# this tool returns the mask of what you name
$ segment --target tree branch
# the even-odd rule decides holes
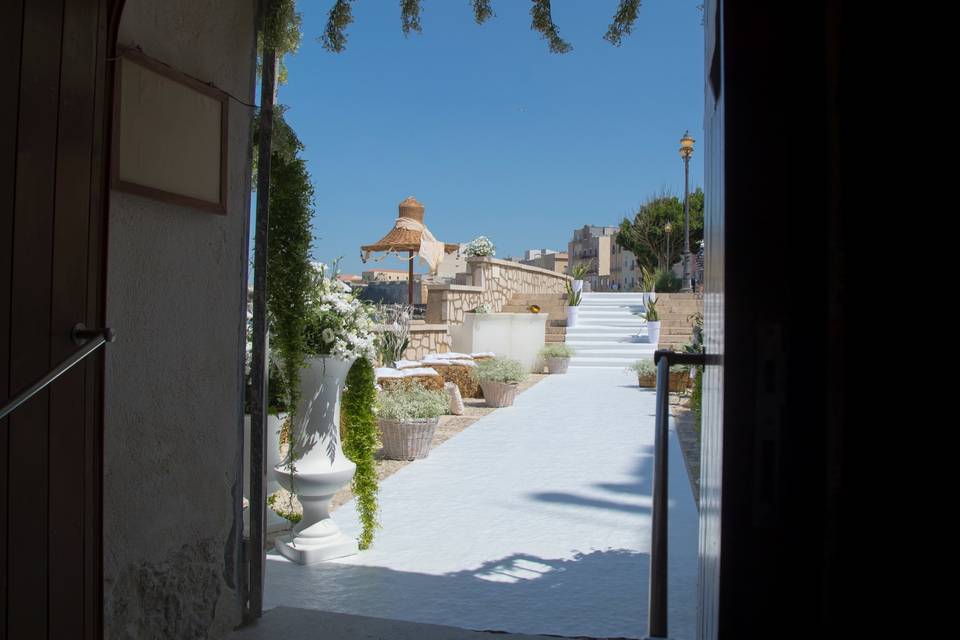
[[[328,15],[328,21],[325,28],[325,32],[321,40],[324,48],[335,53],[339,53],[345,50],[347,39],[345,31],[346,27],[353,22],[352,9],[350,3],[354,0],[337,0],[335,4],[331,9]]]
[[[563,40],[560,36],[557,28],[552,19],[550,0],[532,0],[533,4],[530,11],[532,18],[531,29],[540,32],[544,38],[548,40],[549,44],[549,48],[551,52],[561,54],[567,53],[572,50],[572,46]]]
[[[621,1],[606,34],[603,38],[614,45],[619,47],[623,36],[628,35],[632,32],[632,28],[636,20],[640,6],[640,0],[621,0]]]
[[[487,20],[495,16],[491,6],[491,0],[472,0],[475,19],[477,24],[482,24]]]
[[[408,36],[411,31],[422,33],[420,18],[421,9],[420,4],[420,0],[400,0],[402,27],[404,35]]]

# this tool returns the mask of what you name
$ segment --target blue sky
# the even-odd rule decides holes
[[[403,37],[397,0],[358,0],[345,53],[330,54],[318,43],[332,0],[300,0],[304,39],[300,52],[288,59],[289,82],[279,89],[278,102],[288,106],[287,118],[306,146],[304,154],[316,191],[314,258],[327,261],[341,255],[343,272],[360,273],[359,245],[378,241],[391,227],[400,201],[412,194],[426,206],[425,222],[439,240],[462,243],[484,234],[495,242],[499,258],[531,248],[565,249],[573,230],[586,224],[614,225],[649,196],[665,189],[681,194],[684,170],[677,149],[685,128],[698,140],[691,166],[691,189],[702,184],[703,42],[699,0],[648,0],[642,4],[635,30],[618,49],[602,39],[618,0],[553,0],[553,16],[562,37],[575,47],[568,55],[551,54],[539,34],[530,30],[529,1],[493,0],[496,17],[481,26],[475,25],[469,0],[423,0],[422,34]],[[383,267],[403,268],[402,262],[387,258]]]

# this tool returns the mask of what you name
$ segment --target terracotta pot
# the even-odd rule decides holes
[[[490,407],[506,407],[512,405],[516,397],[518,386],[516,383],[506,383],[487,381],[481,381],[480,384],[486,404]]]
[[[690,384],[689,372],[685,371],[678,372],[669,372],[669,392],[679,393],[686,391]],[[642,375],[638,375],[638,383],[640,387],[647,388],[656,388],[656,373]]]

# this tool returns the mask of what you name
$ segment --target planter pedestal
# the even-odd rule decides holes
[[[274,467],[274,474],[280,485],[297,496],[303,507],[303,517],[294,527],[291,534],[277,539],[275,543],[276,550],[285,557],[300,564],[309,564],[355,554],[358,550],[357,541],[344,535],[329,514],[330,500],[336,492],[351,482],[356,469],[355,464],[345,457],[341,447],[339,429],[340,396],[345,378],[352,362],[330,357],[310,358],[301,374],[301,398],[293,424],[291,450],[295,452],[294,473],[289,473],[286,462]]]

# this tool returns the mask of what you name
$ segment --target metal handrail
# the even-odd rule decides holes
[[[679,353],[659,350],[654,353],[654,361],[657,366],[655,431],[651,536],[648,629],[647,640],[661,640],[667,638],[667,570],[668,553],[667,534],[668,510],[669,398],[669,368],[674,365],[692,365],[703,366],[708,362],[705,354]]]
[[[89,330],[82,325],[77,325],[73,330],[72,335],[75,342],[86,340],[83,346],[41,378],[6,404],[0,410],[0,421],[82,360],[104,344],[115,340],[115,332],[110,328]]]

